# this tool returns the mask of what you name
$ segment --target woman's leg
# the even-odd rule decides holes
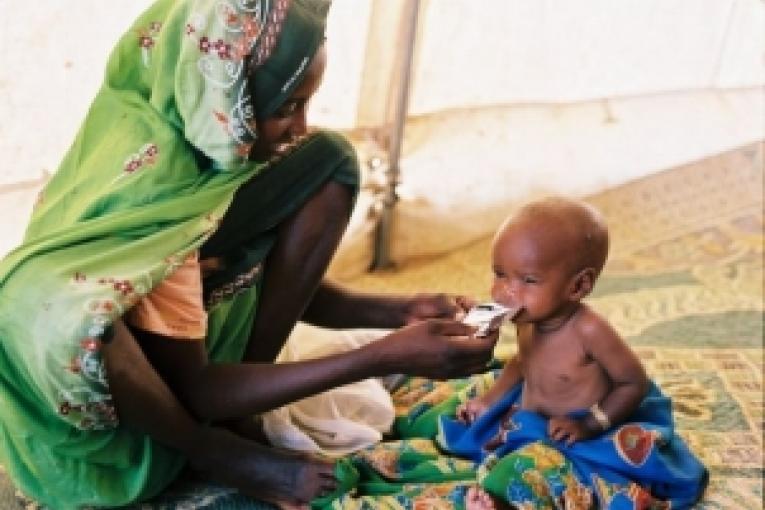
[[[185,456],[193,467],[211,480],[238,488],[244,493],[285,507],[296,504],[304,504],[321,494],[334,490],[336,486],[332,463],[302,454],[279,451],[240,437],[223,428],[201,424],[188,413],[149,362],[135,338],[121,321],[116,321],[114,339],[103,347],[103,352],[111,391],[122,425],[144,434]],[[171,452],[155,452],[156,455],[172,456]]]
[[[349,220],[353,199],[352,191],[348,186],[329,180],[303,206],[284,221],[278,228],[277,239],[266,260],[257,318],[251,332],[244,360],[252,362],[269,362],[275,359],[297,321],[301,318],[313,295],[320,283],[335,252]]]
[[[218,274],[212,273],[205,279],[205,293],[209,296],[224,288],[263,259],[263,270],[259,282],[256,319],[248,337],[237,337],[236,344],[242,346],[243,360],[253,362],[273,362],[295,324],[300,319],[319,285],[347,225],[359,185],[359,166],[353,147],[342,135],[329,131],[317,131],[302,141],[281,160],[266,167],[238,190],[232,203],[212,237],[201,247],[201,259],[218,259],[224,263]],[[208,347],[214,351],[219,342],[229,342],[229,334],[219,338],[208,338]]]

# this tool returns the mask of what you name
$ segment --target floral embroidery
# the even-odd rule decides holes
[[[235,28],[239,21],[239,16],[236,11],[231,5],[225,4],[218,4],[219,13],[220,17],[229,28]]]
[[[249,52],[249,43],[246,36],[236,40],[232,44],[233,51],[230,55],[230,58],[237,61],[243,60],[247,56]]]
[[[226,60],[226,59],[230,59],[231,55],[230,56],[231,45],[226,43],[221,39],[217,40],[213,45],[216,50],[218,54],[219,58]]]
[[[127,280],[121,280],[123,281],[118,281],[114,283],[114,290],[115,290],[121,293],[125,296],[130,295],[133,291],[133,287],[131,283]]]
[[[212,114],[221,125],[222,129],[227,133],[231,135],[234,131],[241,138],[244,133],[242,128],[234,126],[233,129],[228,116],[221,112],[213,110]],[[243,158],[248,157],[254,144],[245,142],[240,142],[236,144],[236,153]],[[252,126],[251,128],[254,132],[255,126]]]
[[[94,352],[98,351],[101,347],[101,342],[99,339],[91,337],[87,337],[81,341],[81,347],[86,351],[90,352]]]
[[[143,296],[151,286],[152,276],[148,273],[130,278],[108,277],[88,277],[83,271],[79,270],[72,275],[72,284],[99,286],[106,290],[107,295],[87,300],[83,305],[85,313],[85,322],[82,335],[76,345],[73,356],[64,368],[81,378],[81,385],[60,389],[57,401],[58,413],[67,417],[81,429],[105,429],[114,428],[118,423],[115,407],[108,389],[108,385],[102,352],[103,344],[110,339],[110,324]],[[141,151],[145,158],[151,158],[156,155],[156,144],[146,144]]]
[[[227,111],[225,133],[231,138],[233,153],[245,161],[249,155],[256,135],[255,116],[250,97],[247,93],[247,57],[252,56],[248,69],[253,69],[263,63],[273,52],[290,4],[289,0],[275,0],[271,2],[252,0],[233,2],[222,0],[216,4],[216,11],[209,19],[201,13],[192,13],[186,22],[185,35],[196,43],[200,55],[197,65],[202,75],[217,89],[226,90],[226,97],[234,98],[232,104],[226,104]],[[220,120],[219,112],[212,113]]]
[[[136,157],[135,155],[131,155],[126,160],[124,166],[124,171],[128,173],[132,173],[138,169],[142,166],[142,162],[140,158]]]
[[[61,390],[58,411],[61,415],[65,416],[78,412],[81,416],[78,426],[82,429],[99,429],[112,428],[116,426],[118,422],[115,408],[111,396],[101,394],[94,392],[86,387],[82,387],[70,390]]]
[[[140,283],[136,285],[128,279],[106,278],[99,278],[96,282],[100,285],[110,287],[116,294],[117,299],[121,301],[119,304],[113,301],[106,300],[90,302],[92,310],[102,309],[109,314],[119,306],[123,309],[128,308],[137,302],[142,294],[146,292],[146,287]]]
[[[211,48],[210,42],[208,37],[205,36],[199,39],[199,49],[204,53],[209,53],[210,46]]]
[[[208,311],[213,308],[222,301],[242,292],[247,289],[252,287],[255,281],[262,271],[262,263],[259,263],[246,272],[238,275],[232,281],[221,286],[211,291],[205,302],[205,307]]]
[[[271,54],[275,46],[278,36],[281,31],[283,23],[289,4],[289,0],[277,0],[271,13],[271,17],[263,35],[263,42],[258,49],[254,62],[254,66],[260,66]]]
[[[143,155],[143,160],[145,164],[153,165],[156,161],[156,157],[159,152],[158,146],[153,143],[149,143],[140,148]]]
[[[156,162],[157,155],[159,154],[159,147],[154,143],[148,143],[140,148],[138,153],[132,154],[127,157],[123,166],[124,173],[119,176],[122,177],[133,173],[145,166],[153,166]]]
[[[149,36],[141,36],[139,39],[139,45],[143,48],[147,49],[151,49],[154,45],[155,44],[153,38]]]
[[[140,29],[138,32],[138,43],[141,49],[143,63],[147,68],[150,62],[150,50],[155,46],[155,39],[158,35],[163,25],[159,22],[155,21],[150,23],[146,29]]]
[[[250,39],[255,39],[259,35],[260,31],[260,25],[256,19],[252,17],[245,17],[245,18],[242,24],[242,28],[246,37]]]
[[[243,158],[247,158],[249,155],[251,151],[254,144],[250,143],[240,143],[238,144],[237,145],[237,150],[236,148],[237,155]]]

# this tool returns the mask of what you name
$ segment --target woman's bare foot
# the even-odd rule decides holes
[[[212,481],[236,488],[244,494],[260,500],[270,502],[286,510],[307,508],[311,500],[328,494],[337,489],[338,482],[334,474],[334,462],[303,453],[291,452],[265,446],[242,438],[224,429],[212,427],[209,431],[209,440],[200,446],[200,454],[191,460],[191,466]]]
[[[465,498],[465,502],[466,510],[510,510],[512,507],[503,501],[497,499],[482,489],[478,486],[473,486],[468,489]]]

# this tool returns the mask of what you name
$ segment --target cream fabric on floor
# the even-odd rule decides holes
[[[390,429],[394,418],[394,410],[391,398],[381,379],[369,379],[346,385],[294,403],[264,414],[263,419],[265,433],[274,445],[300,451],[313,452],[335,457],[355,451],[380,441],[383,434]],[[318,328],[298,323],[278,358],[278,362],[290,362],[320,357],[357,348],[378,339],[386,334],[386,330],[355,330],[337,331]]]

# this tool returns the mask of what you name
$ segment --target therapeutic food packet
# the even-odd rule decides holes
[[[470,309],[466,316],[463,318],[462,322],[469,325],[478,327],[475,337],[482,337],[487,336],[490,332],[499,328],[502,322],[506,317],[515,315],[517,309],[508,308],[498,303],[492,302],[479,304]]]

